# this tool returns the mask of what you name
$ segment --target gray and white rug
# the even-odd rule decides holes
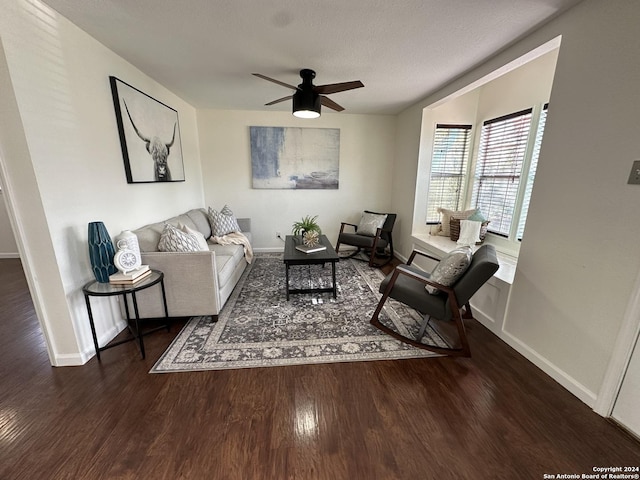
[[[369,322],[380,297],[378,289],[383,276],[380,270],[371,268],[365,263],[350,259],[341,261],[336,265],[338,290],[337,300],[330,293],[290,295],[290,301],[286,301],[284,265],[281,254],[262,254],[256,255],[252,264],[247,268],[216,322],[212,324],[211,317],[192,317],[153,367],[150,373],[160,373],[358,361],[412,358],[436,356],[430,352],[412,347],[396,340],[373,327]],[[380,317],[381,321],[406,335],[417,331],[421,317],[418,313],[393,300],[388,300]],[[314,266],[291,266],[290,279],[293,288],[314,288],[331,286],[331,267]],[[427,332],[429,343],[442,344],[433,332]]]

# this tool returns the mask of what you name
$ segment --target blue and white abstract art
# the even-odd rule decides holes
[[[256,189],[338,189],[339,182],[340,129],[318,128],[271,127],[250,126],[250,135],[252,171],[252,186]]]

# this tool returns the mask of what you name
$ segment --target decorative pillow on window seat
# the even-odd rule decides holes
[[[431,280],[445,286],[452,286],[461,277],[468,268],[472,259],[472,252],[469,246],[457,248],[448,253],[435,267],[430,276]],[[440,290],[435,287],[427,284],[424,288],[431,294],[437,294]]]
[[[480,224],[478,238],[474,243],[477,245],[481,244],[484,240],[487,232],[489,222],[488,220],[480,221],[474,220],[470,220],[474,217],[470,217],[466,220],[455,219],[457,218],[451,218],[450,223],[450,239],[461,244],[459,240],[463,235],[461,226],[463,222],[472,222]],[[472,228],[469,230],[465,230],[465,235],[470,233],[473,234],[473,230],[476,228],[472,223],[471,227],[466,227],[466,229]],[[464,244],[470,244],[465,242]]]
[[[450,220],[454,218],[462,220],[463,219],[467,219],[478,212],[477,208],[463,211],[455,211],[443,208],[438,208],[438,210],[441,214],[441,220],[440,229],[437,234],[443,236],[450,237]]]
[[[480,235],[481,228],[483,223],[479,221],[469,220],[460,220],[460,234],[456,244],[470,246],[475,244],[481,242]]]

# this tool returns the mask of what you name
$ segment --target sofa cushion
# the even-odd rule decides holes
[[[193,209],[186,213],[193,222],[197,230],[203,234],[205,239],[208,239],[211,235],[211,228],[207,216],[205,209]]]
[[[236,244],[223,245],[215,243],[209,243],[209,250],[213,251],[217,255],[236,257],[243,256],[244,254],[243,246]]]
[[[236,248],[232,255],[226,255],[216,252],[216,269],[218,272],[218,288],[223,289],[232,277],[235,271],[238,266],[238,262],[242,262],[246,263],[243,252],[242,245],[228,245]]]
[[[179,228],[180,228],[180,225],[185,225],[193,229],[199,230],[198,228],[191,218],[186,213],[171,218],[162,223],[167,223]]]
[[[138,237],[138,241],[141,252],[154,252],[158,251],[158,244],[160,240],[160,237],[164,229],[164,222],[157,222],[159,223],[150,224],[133,231],[134,234]]]

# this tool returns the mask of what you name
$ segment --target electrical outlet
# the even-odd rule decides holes
[[[627,184],[640,184],[640,160],[635,160],[633,163]]]

